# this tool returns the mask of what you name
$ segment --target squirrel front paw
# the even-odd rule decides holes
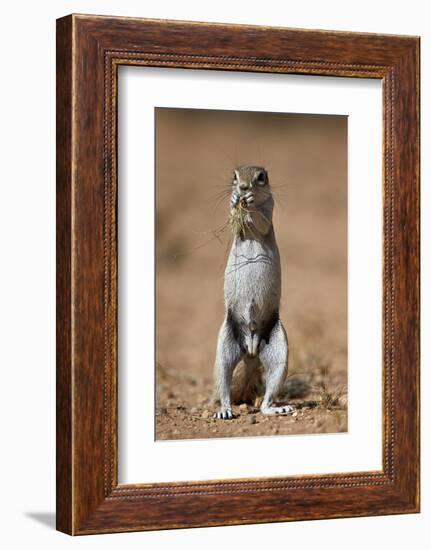
[[[247,205],[248,206],[249,206],[254,203],[254,195],[252,191],[250,191],[245,194],[244,198]]]
[[[254,194],[252,191],[248,191],[245,195],[241,196],[237,191],[233,191],[231,197],[230,204],[231,202],[231,208],[236,209],[241,200],[242,202],[243,200],[243,205],[249,206],[253,204],[254,202]]]
[[[238,205],[240,200],[240,195],[236,192],[238,191],[233,191],[231,196],[230,205],[231,203],[231,208],[235,209]]]

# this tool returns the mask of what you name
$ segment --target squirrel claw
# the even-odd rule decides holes
[[[213,418],[218,419],[228,420],[233,419],[235,418],[234,414],[233,414],[231,409],[228,409],[224,410],[220,410],[215,413],[214,412]]]
[[[240,200],[240,198],[237,192],[235,190],[232,194],[231,199],[231,207],[235,209],[238,205]]]
[[[272,406],[265,406],[261,407],[261,412],[266,415],[290,415],[294,413],[295,411],[295,407],[288,405],[284,406],[278,406],[280,407]]]
[[[254,196],[253,192],[250,191],[246,193],[244,197],[247,205],[250,205],[254,203]]]

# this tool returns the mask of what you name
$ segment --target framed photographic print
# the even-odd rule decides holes
[[[57,20],[57,529],[70,534],[81,534],[419,512],[419,39],[414,37],[77,15]]]

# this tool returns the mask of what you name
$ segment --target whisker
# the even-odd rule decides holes
[[[220,197],[216,202],[214,206],[213,211],[214,213],[217,212],[218,208],[226,201],[228,197]]]
[[[220,236],[224,233],[228,226],[228,222],[225,222],[223,225],[216,229],[206,232],[201,233],[211,233],[212,237],[203,242],[180,253],[174,254],[169,255],[164,257],[163,256],[157,259],[158,262],[163,262],[163,260],[172,259],[176,260],[177,259],[188,255],[197,251],[207,245],[216,240],[221,244],[223,244]]]
[[[227,189],[213,195],[213,197],[212,197],[214,200],[222,197],[223,198],[230,196],[232,191],[229,189]]]

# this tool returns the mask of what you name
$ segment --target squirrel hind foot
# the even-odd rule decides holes
[[[295,411],[295,407],[291,406],[291,405],[279,406],[270,406],[262,404],[261,409],[262,414],[269,415],[290,415],[294,413]]]
[[[226,409],[221,408],[221,409],[214,413],[213,418],[216,419],[231,420],[236,418],[236,416],[232,411],[230,408]]]

